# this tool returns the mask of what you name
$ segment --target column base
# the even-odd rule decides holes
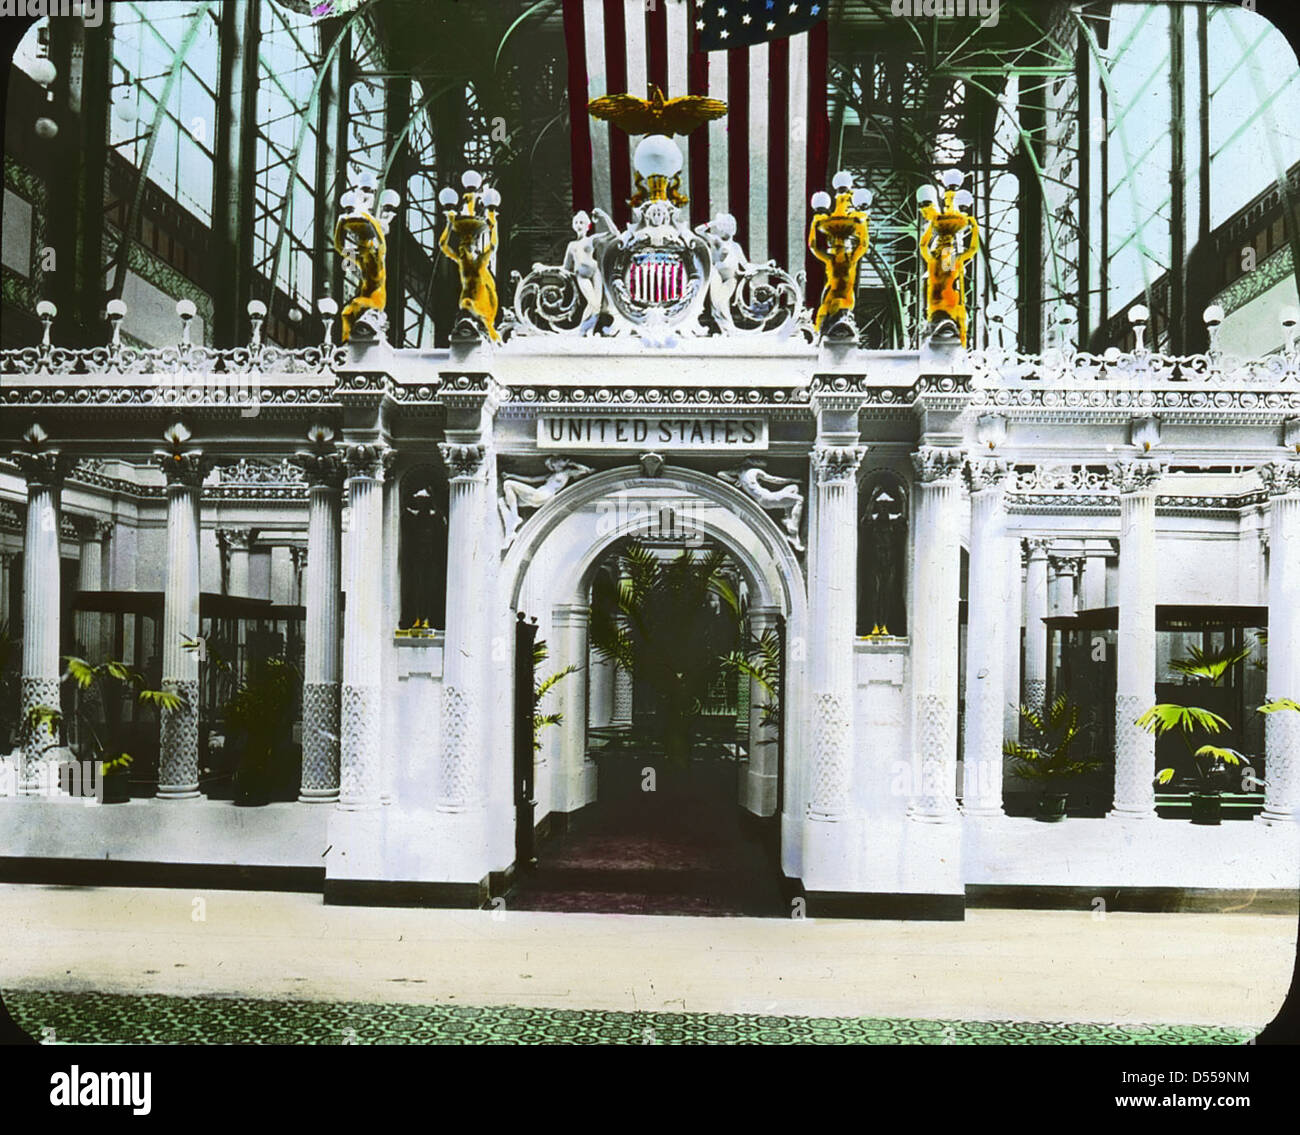
[[[961,815],[971,818],[999,818],[1007,816],[1005,810],[1001,804],[976,804],[974,805],[962,805],[959,810]]]
[[[196,784],[191,786],[159,786],[154,798],[162,800],[190,800],[203,798],[198,786]]]
[[[909,806],[906,815],[909,820],[919,823],[934,824],[943,824],[956,822],[960,814],[955,807],[951,810],[942,812],[924,811]]]
[[[339,798],[339,789],[317,789],[301,790],[297,802],[310,804],[319,803],[337,803]]]
[[[1255,822],[1271,826],[1284,825],[1288,824],[1293,825],[1300,821],[1300,816],[1293,810],[1271,810],[1266,806],[1263,811],[1254,817]]]
[[[1106,814],[1106,819],[1125,820],[1155,820],[1159,818],[1153,806],[1147,809],[1133,809],[1129,810],[1114,808]]]

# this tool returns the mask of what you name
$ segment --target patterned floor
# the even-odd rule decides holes
[[[1092,1045],[1245,1044],[1254,1036],[1250,1030],[1208,1026],[1081,1024],[1031,1022],[788,1017],[729,1014],[595,1011],[541,1008],[398,1005],[83,993],[5,991],[2,998],[16,1024],[44,1043],[217,1044],[730,1044],[1088,1044]]]

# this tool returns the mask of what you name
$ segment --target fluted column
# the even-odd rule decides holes
[[[1025,583],[1025,624],[1023,701],[1026,706],[1036,713],[1042,713],[1045,707],[1047,679],[1047,632],[1043,621],[1048,614],[1048,540],[1035,538],[1025,541],[1027,560],[1027,573]]]
[[[59,553],[61,490],[70,463],[57,451],[17,452],[13,456],[28,484],[24,547],[23,646],[20,692],[21,721],[25,723],[32,708],[44,705],[56,710],[60,708],[60,557]],[[42,729],[31,735],[24,732],[25,744],[20,758],[18,791],[23,795],[39,795],[47,791],[52,778],[45,775],[46,751],[57,742],[57,733]]]
[[[1115,464],[1110,471],[1120,490],[1121,527],[1118,578],[1118,612],[1114,798],[1113,818],[1154,819],[1155,737],[1134,723],[1155,701],[1156,659],[1155,609],[1156,605],[1155,488],[1164,466],[1146,456]]]
[[[304,666],[302,701],[302,764],[299,801],[304,803],[337,802],[340,791],[340,698],[341,487],[344,468],[338,455],[323,453],[299,453],[293,461],[303,469],[308,483],[308,549],[295,548],[294,552],[306,552],[304,596],[305,617]]]
[[[594,763],[588,758],[586,734],[587,726],[587,698],[586,675],[581,672],[588,653],[589,608],[581,605],[561,604],[553,608],[551,621],[554,640],[551,656],[556,672],[574,664],[579,670],[553,687],[556,707],[563,717],[558,729],[557,809],[566,812],[576,811],[589,802],[589,791],[594,782]]]
[[[79,591],[84,592],[97,592],[103,589],[103,564],[104,542],[112,528],[112,522],[90,518],[79,521]],[[79,611],[75,617],[75,635],[88,660],[94,663],[99,662],[102,648],[101,635],[102,616],[99,612]]]
[[[1005,635],[1014,627],[1008,618],[1013,598],[1018,592],[1018,570],[1010,572],[1003,503],[1006,463],[1000,459],[984,458],[969,461],[965,470],[971,505],[968,618],[965,687],[963,810],[967,815],[992,816],[1002,815],[1002,749],[1004,718]]]
[[[907,813],[913,820],[932,823],[947,822],[956,818],[956,773],[960,580],[960,552],[959,529],[961,503],[960,478],[966,455],[960,449],[925,446],[912,455],[916,479],[914,564],[916,573],[916,617],[912,621],[913,752],[920,765],[920,779]]]
[[[1264,467],[1259,471],[1270,494],[1270,535],[1269,540],[1267,698],[1300,700],[1300,461],[1294,459]],[[1266,719],[1265,806],[1258,819],[1266,823],[1294,823],[1300,810],[1300,713],[1286,710],[1270,713]]]
[[[775,814],[778,796],[779,727],[775,723],[764,725],[762,707],[771,697],[754,678],[750,678],[748,694],[749,713],[747,734],[748,762],[739,787],[741,806],[754,815],[767,817]],[[751,607],[748,612],[750,636],[758,642],[767,631],[777,628],[780,612],[775,608]]]
[[[1079,596],[1079,607],[1084,610],[1098,610],[1106,607],[1106,571],[1108,550],[1094,542],[1089,542],[1086,549],[1083,573]]]
[[[493,526],[488,475],[491,464],[489,449],[483,442],[445,442],[439,447],[449,475],[449,508],[445,666],[443,684],[443,728],[437,810],[451,813],[475,811],[484,808],[485,714],[488,702],[486,653],[490,628],[487,597],[493,593],[486,583],[497,529]]]
[[[178,451],[161,452],[156,458],[166,477],[167,521],[167,570],[164,599],[162,662],[162,690],[178,695],[181,703],[174,709],[160,709],[160,747],[157,797],[164,800],[178,800],[198,798],[199,651],[185,648],[185,642],[196,640],[200,633],[200,518],[201,484],[211,464],[197,451]]]
[[[395,455],[387,445],[340,443],[339,454],[346,468],[350,524],[348,536],[348,583],[344,619],[342,684],[340,694],[340,788],[337,807],[351,811],[378,807],[383,786],[381,761],[382,707],[382,641],[385,630],[383,614],[383,481]]]
[[[857,471],[866,452],[865,445],[817,445],[813,455],[817,502],[811,544],[815,544],[816,565],[810,587],[809,621],[813,637],[808,649],[812,710],[811,779],[807,817],[813,821],[839,821],[850,811],[854,746],[854,635],[856,619],[856,535]]]
[[[249,597],[249,561],[250,549],[253,537],[253,530],[249,528],[220,528],[215,531],[219,544],[226,559],[226,595],[244,597]]]

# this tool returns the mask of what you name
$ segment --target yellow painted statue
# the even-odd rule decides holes
[[[837,317],[854,309],[858,266],[869,247],[868,216],[865,211],[853,207],[854,191],[850,186],[837,193],[831,212],[824,211],[829,202],[827,197],[821,196],[822,211],[814,212],[808,235],[808,248],[815,257],[825,265],[826,280],[820,305],[813,320],[818,333]],[[820,246],[819,237],[825,237],[825,247]],[[816,196],[812,204],[817,208],[819,203]]]
[[[974,217],[962,212],[958,206],[970,201],[970,194],[959,192],[951,184],[944,193],[944,207],[942,212],[930,201],[922,202],[920,211],[926,225],[919,239],[920,251],[927,268],[926,311],[928,321],[934,323],[938,317],[948,316],[957,325],[963,349],[967,346],[968,312],[965,300],[965,267],[979,250],[979,226]],[[965,248],[959,246],[959,237],[966,235]]]
[[[372,195],[367,190],[355,190],[351,210],[339,217],[334,234],[334,247],[340,257],[355,268],[360,278],[357,294],[343,308],[341,314],[341,341],[347,342],[351,337],[354,324],[369,311],[383,313],[386,305],[386,240],[384,227],[369,210]]]
[[[500,342],[500,335],[495,327],[499,306],[497,290],[492,271],[492,263],[498,236],[495,203],[500,199],[489,189],[480,194],[468,191],[464,196],[464,210],[458,213],[453,207],[446,210],[447,222],[440,239],[439,247],[443,254],[457,265],[460,285],[459,309],[479,325],[493,342]],[[486,207],[484,215],[476,214],[476,205],[481,198]],[[450,238],[454,230],[457,239],[454,249]]]

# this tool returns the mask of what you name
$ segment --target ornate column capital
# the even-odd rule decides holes
[[[182,451],[175,449],[155,451],[154,462],[164,474],[168,487],[179,485],[199,489],[213,465],[213,459],[204,456],[201,450]]]
[[[91,542],[100,543],[111,533],[115,523],[111,519],[79,516],[72,518],[79,539],[83,542]]]
[[[308,486],[324,486],[337,489],[341,487],[344,477],[344,458],[337,452],[319,451],[299,451],[288,459],[292,465],[302,470]]]
[[[300,545],[290,545],[290,554],[293,567],[295,571],[302,570],[306,565],[308,558],[308,547]]]
[[[348,478],[360,477],[383,482],[386,474],[391,468],[396,456],[396,451],[382,443],[351,443],[341,442],[337,446],[338,455],[346,469],[346,474]]]
[[[955,447],[921,446],[911,454],[911,458],[917,481],[922,484],[954,484],[961,475],[966,459],[965,451]]]
[[[55,450],[39,450],[26,449],[14,451],[12,458],[30,487],[61,488],[64,480],[70,472],[74,463],[73,459]]]
[[[1257,471],[1266,492],[1271,496],[1280,496],[1292,493],[1300,493],[1300,460],[1288,460],[1269,463],[1259,466]]]
[[[817,484],[830,484],[855,481],[857,471],[867,452],[867,447],[859,445],[823,445],[816,446],[813,452],[813,466]]]
[[[1082,555],[1049,555],[1049,567],[1056,576],[1072,576],[1077,577],[1083,570],[1084,559]]]
[[[1002,487],[1009,472],[1009,465],[1004,459],[979,457],[968,460],[963,467],[964,478],[970,492],[974,493],[998,489]]]
[[[468,480],[480,478],[485,472],[488,449],[486,443],[441,442],[439,446],[439,452],[451,478],[458,480]]]
[[[1047,538],[1032,537],[1021,541],[1022,565],[1026,565],[1031,561],[1045,559],[1052,542]]]
[[[1165,471],[1165,463],[1149,458],[1129,458],[1108,465],[1108,472],[1110,479],[1122,494],[1134,494],[1152,490]]]
[[[228,551],[248,551],[253,541],[254,530],[250,528],[232,528],[224,527],[215,529],[215,533],[220,545]]]

